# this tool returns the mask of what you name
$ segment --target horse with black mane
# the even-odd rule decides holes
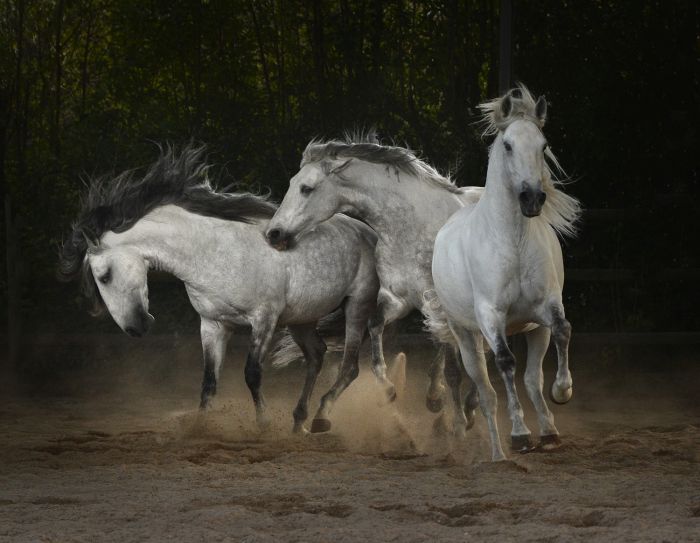
[[[248,193],[232,194],[215,190],[208,178],[203,148],[190,145],[178,152],[169,147],[162,150],[158,159],[142,175],[134,171],[93,179],[68,239],[61,249],[59,277],[67,281],[81,279],[82,291],[92,302],[94,315],[107,309],[121,329],[133,336],[144,335],[155,318],[149,314],[147,274],[149,270],[167,271],[183,281],[191,304],[200,316],[204,367],[200,407],[205,408],[216,391],[220,369],[233,326],[247,325],[253,330],[245,367],[245,379],[255,402],[258,424],[266,426],[265,403],[261,389],[262,363],[269,351],[276,327],[286,326],[307,360],[307,373],[303,391],[293,414],[295,432],[300,432],[307,417],[307,406],[327,348],[317,329],[318,320],[342,308],[345,319],[345,347],[342,370],[337,383],[327,395],[331,400],[358,371],[358,353],[370,318],[375,310],[379,285],[374,262],[375,233],[363,223],[340,214],[298,241],[294,251],[278,252],[267,243],[264,232],[277,207],[266,198]]]

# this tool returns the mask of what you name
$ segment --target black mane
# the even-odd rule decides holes
[[[116,176],[101,176],[90,181],[77,218],[72,225],[70,236],[60,249],[58,276],[60,280],[69,281],[79,278],[89,243],[98,245],[102,235],[108,231],[123,232],[131,228],[137,221],[156,208],[165,205],[176,205],[196,214],[234,221],[250,223],[256,218],[269,218],[276,212],[276,206],[265,197],[247,193],[234,194],[220,191],[213,187],[207,175],[210,165],[205,162],[205,148],[189,144],[178,152],[172,145],[161,149],[158,159],[141,174],[135,170],[126,171]],[[88,297],[95,286],[83,276],[83,288]]]

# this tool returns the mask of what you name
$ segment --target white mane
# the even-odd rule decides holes
[[[566,175],[553,152],[548,146],[544,154],[549,161],[545,161],[546,170],[543,187],[547,195],[546,201],[542,209],[542,216],[555,230],[561,236],[575,236],[577,232],[577,222],[581,213],[581,205],[577,199],[565,193],[558,188],[566,184]],[[537,117],[536,110],[536,100],[524,84],[518,83],[516,87],[500,97],[480,104],[479,107],[483,114],[481,123],[484,127],[483,136],[492,136],[504,131],[513,122],[517,120],[527,120],[532,122],[542,131],[546,119]],[[506,97],[510,98],[511,106],[507,116],[503,115],[502,103]],[[559,173],[563,178],[558,178],[554,172]]]
[[[436,169],[420,158],[411,150],[407,148],[393,145],[384,145],[380,143],[373,131],[366,134],[347,134],[344,140],[331,140],[325,141],[313,139],[304,150],[301,166],[309,163],[320,162],[325,159],[348,158],[355,158],[372,163],[387,165],[454,194],[461,194],[465,190],[455,185],[449,177],[441,175]]]

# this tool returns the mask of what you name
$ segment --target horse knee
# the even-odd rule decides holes
[[[497,367],[501,373],[509,378],[513,378],[515,373],[515,359],[512,353],[508,352],[498,353],[495,358],[495,362]]]
[[[555,341],[569,341],[571,336],[572,331],[572,327],[570,323],[563,315],[562,311],[558,310],[555,311],[554,322],[552,328],[552,333],[554,337]]]

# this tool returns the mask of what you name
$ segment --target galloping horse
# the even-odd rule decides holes
[[[271,248],[263,234],[276,207],[264,198],[247,193],[233,194],[216,191],[209,182],[202,149],[188,146],[178,154],[169,147],[142,176],[128,171],[114,178],[104,177],[92,182],[69,238],[61,250],[59,275],[66,280],[81,278],[83,291],[92,300],[97,311],[106,307],[120,328],[134,337],[145,333],[154,319],[148,312],[148,269],[167,271],[184,282],[191,304],[201,317],[201,338],[204,356],[204,371],[200,407],[205,408],[216,391],[219,373],[233,326],[244,325],[252,326],[252,340],[245,367],[245,379],[255,403],[258,423],[266,426],[265,403],[261,390],[262,363],[267,353],[276,327],[286,325],[307,359],[307,373],[302,395],[294,411],[294,431],[301,431],[307,415],[307,404],[321,368],[326,347],[316,328],[318,320],[341,307],[345,315],[344,366],[357,367],[359,350],[369,320],[375,311],[378,288],[374,257],[375,235],[369,227],[348,217],[337,216],[298,242],[296,250],[282,253]]]
[[[568,349],[571,327],[565,316],[562,298],[564,275],[562,252],[557,235],[573,235],[580,210],[578,201],[560,191],[545,158],[559,166],[542,133],[548,104],[542,95],[537,101],[522,84],[502,97],[482,105],[487,125],[486,133],[496,136],[491,147],[485,189],[479,202],[458,211],[438,233],[435,243],[432,270],[439,305],[428,320],[429,327],[443,337],[446,324],[458,343],[468,374],[478,387],[481,407],[488,423],[494,460],[503,459],[496,419],[496,395],[488,377],[482,343],[484,337],[495,354],[496,365],[506,385],[509,414],[513,424],[512,443],[517,448],[530,446],[530,431],[525,424],[514,381],[515,361],[506,339],[509,334],[526,333],[528,349],[525,383],[528,394],[537,411],[542,445],[549,448],[560,444],[553,417],[542,394],[543,383],[542,362],[552,333],[558,354],[558,372],[550,394],[557,403],[567,402],[572,396],[572,380],[568,365]]]
[[[434,288],[430,269],[435,236],[450,216],[463,206],[478,200],[483,188],[459,188],[406,148],[378,144],[373,135],[363,138],[349,138],[345,141],[310,142],[303,154],[300,171],[291,179],[289,188],[279,208],[269,224],[267,235],[270,244],[282,250],[295,239],[304,240],[314,229],[341,211],[364,220],[378,235],[375,255],[381,285],[378,302],[378,313],[370,325],[370,334],[373,340],[372,367],[379,380],[386,379],[381,337],[385,325],[405,316],[413,309],[425,310],[424,292]],[[460,393],[461,373],[452,348],[447,346],[431,367],[427,403],[432,412],[441,410],[444,387],[442,383],[443,368],[455,405],[455,431],[460,435],[473,424],[474,410],[478,402],[475,388],[468,394],[463,411]],[[321,421],[327,420],[328,410],[322,405],[316,418]],[[394,391],[389,382],[387,388]]]

